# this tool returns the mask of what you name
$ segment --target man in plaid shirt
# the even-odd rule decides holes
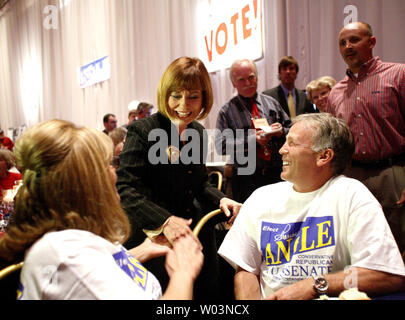
[[[405,251],[405,185],[405,64],[382,62],[378,57],[373,57],[373,49],[376,43],[376,39],[369,24],[362,22],[356,22],[346,25],[339,34],[339,50],[348,67],[345,78],[338,83],[332,90],[329,96],[326,111],[340,118],[344,119],[354,134],[356,148],[353,156],[352,165],[344,174],[360,180],[368,187],[381,204],[401,252]]]

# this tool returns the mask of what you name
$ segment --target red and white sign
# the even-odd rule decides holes
[[[262,26],[262,12],[261,0],[212,0],[200,4],[198,11],[199,23],[198,21],[199,35],[199,56],[206,66],[209,72],[214,72],[223,69],[229,68],[234,60],[247,58],[255,60],[263,57]]]

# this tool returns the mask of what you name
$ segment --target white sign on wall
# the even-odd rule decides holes
[[[207,68],[209,72],[214,72],[223,69],[229,68],[232,63],[235,59],[248,58],[254,60],[263,57],[262,26],[262,9],[261,0],[212,0],[200,4],[198,11],[198,28],[199,56]]]
[[[84,88],[97,83],[110,79],[110,64],[109,57],[105,56],[84,66],[80,68],[79,78],[80,88]]]

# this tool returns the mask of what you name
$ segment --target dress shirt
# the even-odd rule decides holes
[[[296,93],[294,89],[294,88],[290,90],[285,87],[281,84],[280,85],[284,93],[286,101],[288,101],[288,98],[290,91],[294,100],[295,106],[298,104]]]
[[[236,151],[243,150],[246,152],[248,151],[248,143],[255,143],[256,137],[253,132],[249,133],[249,129],[252,129],[251,110],[251,105],[250,98],[245,98],[239,95],[237,95],[224,105],[219,111],[216,126],[221,132],[226,129],[231,129],[236,137],[235,133],[237,129],[244,129],[244,139],[235,139],[234,146]],[[278,122],[283,126],[284,131],[284,135],[279,138],[275,137],[271,138],[268,144],[271,150],[272,157],[269,163],[258,157],[256,161],[257,168],[263,168],[273,164],[279,165],[281,158],[278,152],[285,140],[285,136],[288,132],[291,125],[291,120],[275,99],[269,96],[258,93],[254,97],[260,116],[267,119],[269,125]],[[218,154],[226,154],[226,142],[223,138],[222,144],[217,141],[216,147]],[[239,166],[236,162],[234,165]]]
[[[307,98],[307,96],[305,92],[296,88],[292,89],[295,99],[296,115],[307,113],[317,113],[319,112]],[[285,112],[289,115],[289,110],[287,101],[288,97],[288,92],[286,93],[283,89],[281,84],[276,87],[270,89],[263,92],[263,94],[268,95],[272,97],[278,101]]]
[[[382,62],[378,57],[374,57],[361,67],[357,77],[348,69],[346,77],[333,87],[328,99],[326,111],[344,120],[348,124],[354,135],[355,141],[355,152],[353,158],[359,161],[377,161],[401,154],[405,152],[405,64],[391,63]]]

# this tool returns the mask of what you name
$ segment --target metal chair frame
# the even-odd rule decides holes
[[[217,215],[223,212],[221,209],[217,209],[212,211],[207,214],[202,218],[200,220],[197,224],[193,230],[193,233],[197,238],[202,228],[208,220]]]
[[[0,271],[0,280],[4,278],[10,274],[21,269],[23,265],[23,262],[22,262],[8,266],[1,270]]]
[[[223,178],[222,173],[219,171],[213,171],[209,173],[209,177],[210,176],[214,174],[217,175],[218,179],[217,177],[218,181],[217,186],[218,190],[222,191],[221,190],[222,188]]]

